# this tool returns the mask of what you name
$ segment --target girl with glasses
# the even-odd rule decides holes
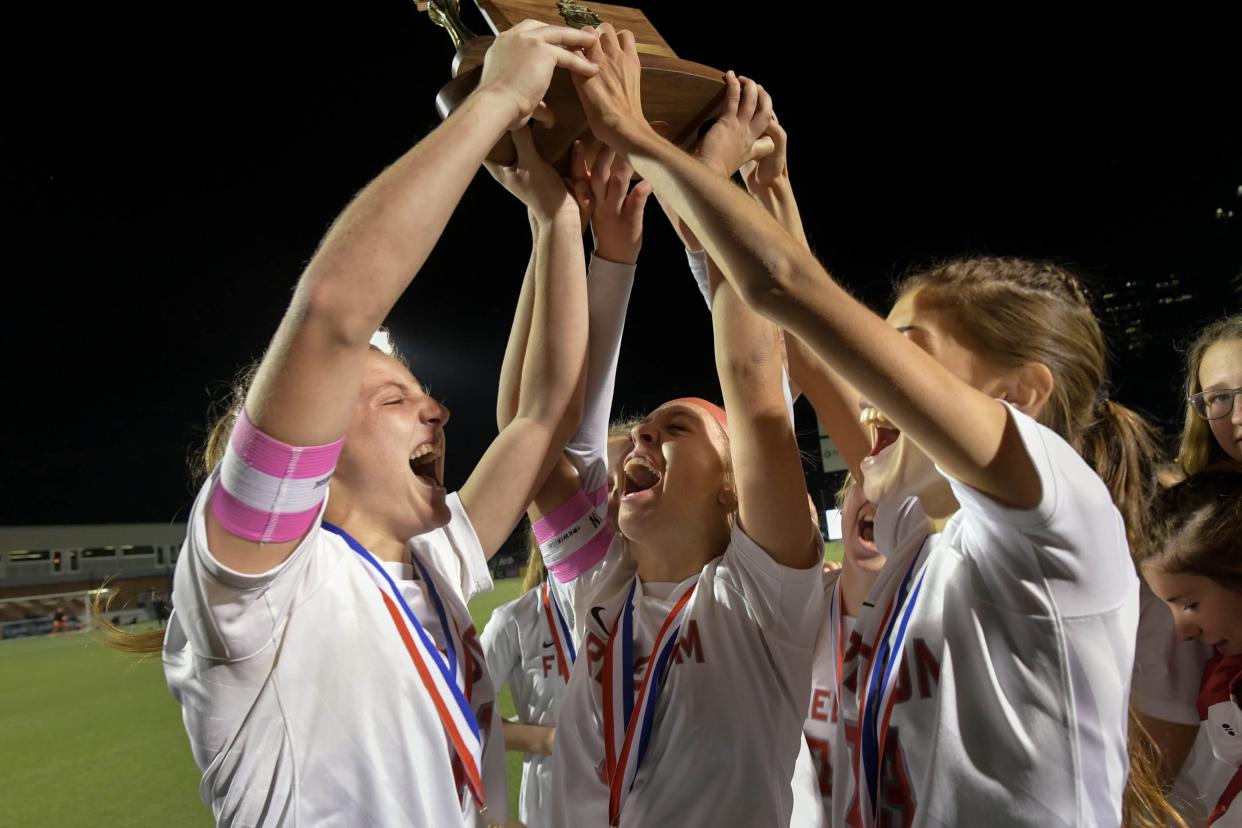
[[[1242,407],[1236,406],[1236,397],[1242,390],[1242,315],[1235,315],[1217,321],[1201,331],[1188,350],[1186,386],[1187,407],[1178,461],[1187,474],[1193,474],[1213,463],[1227,458],[1242,462]]]

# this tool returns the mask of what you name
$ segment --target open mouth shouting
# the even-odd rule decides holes
[[[431,488],[443,488],[443,451],[437,441],[429,441],[418,446],[412,453],[409,461],[410,469],[421,483]]]
[[[641,502],[650,500],[658,496],[660,484],[663,478],[663,473],[652,460],[633,452],[626,460],[623,467],[622,494],[622,502]]]
[[[869,459],[877,457],[897,442],[901,434],[900,430],[895,426],[877,409],[873,407],[865,407],[860,418],[863,425],[869,430],[872,448],[868,455]]]

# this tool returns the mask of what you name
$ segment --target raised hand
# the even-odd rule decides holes
[[[478,93],[495,94],[502,104],[511,108],[510,131],[524,126],[532,117],[551,126],[552,114],[542,102],[556,68],[563,67],[570,70],[576,79],[591,77],[598,73],[598,67],[576,50],[594,47],[597,40],[596,33],[588,28],[582,30],[544,24],[534,20],[525,20],[499,35],[486,53]]]
[[[723,110],[695,149],[695,155],[706,164],[725,175],[731,175],[746,163],[771,154],[773,148],[772,141],[765,136],[773,116],[771,97],[762,87],[749,78],[740,77],[731,71],[725,75],[726,90]]]
[[[514,143],[517,150],[517,160],[511,167],[485,161],[484,165],[495,179],[526,206],[535,220],[541,223],[549,222],[560,210],[577,208],[575,201],[566,188],[565,183],[553,167],[538,154],[529,126],[522,126],[512,133]]]
[[[764,136],[756,144],[769,141],[771,145],[770,150],[763,154],[757,151],[752,151],[750,159],[741,165],[739,170],[749,191],[753,194],[764,188],[769,188],[781,181],[788,179],[787,155],[788,136],[783,127],[779,124],[777,116],[774,112]]]
[[[631,189],[630,182],[634,172],[632,166],[607,145],[602,145],[596,155],[589,174],[589,185],[593,210],[591,224],[597,256],[618,263],[635,264],[642,244],[644,210],[652,189],[648,182],[640,181]]]
[[[651,131],[642,112],[640,87],[641,67],[633,35],[629,30],[616,31],[610,24],[606,23],[596,29],[597,41],[585,49],[586,59],[600,68],[593,76],[576,73],[573,78],[590,127],[595,136],[623,155],[627,154],[637,136],[644,132]]]

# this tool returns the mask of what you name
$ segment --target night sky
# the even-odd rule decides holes
[[[297,278],[331,220],[367,181],[437,124],[434,95],[448,78],[453,51],[449,39],[409,2],[386,0],[278,10],[202,5],[143,12],[108,9],[9,29],[10,40],[29,36],[33,56],[8,72],[2,145],[5,388],[1,525],[183,521],[191,498],[186,454],[205,434],[208,407],[235,371],[263,351]],[[1240,308],[1230,280],[1241,271],[1242,142],[1215,114],[1237,104],[1204,85],[1092,59],[1095,43],[1024,44],[926,32],[898,36],[885,20],[860,24],[835,12],[788,8],[780,20],[730,18],[707,3],[647,3],[648,16],[682,57],[755,77],[768,88],[791,138],[791,169],[812,243],[830,270],[881,311],[893,279],[911,267],[963,252],[1047,256],[1081,267],[1100,291],[1119,282],[1179,273],[1198,293],[1193,315],[1203,321]],[[528,232],[522,207],[481,172],[431,258],[388,321],[419,377],[450,407],[448,483],[459,486],[494,433],[494,388],[527,252]],[[617,404],[631,414],[686,393],[717,398],[708,317],[675,238],[652,198],[617,387]],[[1178,358],[1169,337],[1114,370],[1115,396],[1167,419],[1177,413]],[[1217,207],[1236,210],[1240,219],[1217,221]],[[477,32],[486,28],[472,6],[466,19]]]

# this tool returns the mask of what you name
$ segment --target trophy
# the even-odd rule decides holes
[[[477,0],[478,6],[492,32],[499,34],[525,19],[577,28],[609,22],[618,30],[629,29],[634,35],[642,67],[642,105],[644,114],[658,134],[686,149],[697,140],[701,126],[715,116],[722,102],[725,85],[722,71],[679,58],[638,8],[593,3],[588,6],[569,0]],[[452,64],[453,77],[437,95],[437,110],[444,119],[477,87],[485,54],[495,36],[475,36],[462,22],[459,0],[416,0],[416,6],[447,31],[457,51]],[[569,71],[557,68],[544,101],[556,118],[552,128],[532,123],[533,139],[542,156],[563,173],[567,171],[572,144],[589,130]],[[510,165],[517,157],[511,140],[507,134],[488,156],[491,161]]]

